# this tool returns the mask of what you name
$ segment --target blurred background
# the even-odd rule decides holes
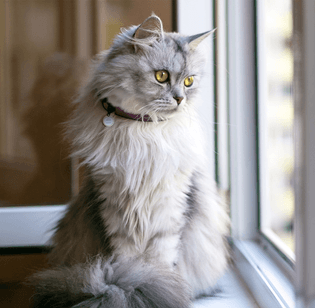
[[[1,82],[0,87],[0,206],[63,204],[67,202],[78,188],[78,178],[74,164],[68,158],[68,148],[62,138],[63,125],[72,109],[71,103],[80,84],[85,78],[89,61],[96,53],[109,47],[115,35],[124,27],[140,23],[153,12],[160,16],[167,31],[173,30],[174,26],[172,11],[175,1],[168,0],[156,1],[126,0],[44,0],[10,0],[0,2],[0,46],[1,50],[0,67]]]
[[[261,189],[262,197],[260,205],[261,230],[269,238],[294,261],[294,234],[293,230],[294,212],[294,139],[293,133],[294,113],[293,90],[293,13],[291,0],[266,0],[260,8],[262,11],[258,22],[260,41],[258,56],[258,78],[259,112],[258,116],[260,135],[260,148],[261,178]]]

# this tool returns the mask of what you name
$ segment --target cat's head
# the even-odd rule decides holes
[[[188,106],[190,102],[197,92],[204,65],[204,60],[198,49],[199,43],[213,31],[191,36],[182,36],[176,33],[164,33],[161,20],[153,14],[139,26],[134,26],[124,31],[116,37],[109,51],[100,55],[94,75],[93,86],[99,99],[106,97],[113,106],[118,107],[128,113],[144,115],[148,115],[154,118],[168,118],[180,110]]]

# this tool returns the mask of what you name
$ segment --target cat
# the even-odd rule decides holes
[[[203,134],[194,107],[204,66],[204,58],[199,45],[212,31],[190,36],[164,32],[160,18],[153,14],[140,25],[131,27],[118,35],[109,50],[99,54],[94,62],[88,83],[81,91],[76,102],[76,108],[68,123],[67,136],[72,143],[73,156],[81,159],[86,171],[84,184],[79,194],[70,204],[55,230],[50,258],[56,267],[36,274],[32,279],[37,291],[34,297],[34,307],[166,307],[179,308],[190,307],[193,299],[204,294],[212,292],[217,280],[226,269],[229,257],[226,239],[229,226],[228,214],[217,192],[215,184],[207,174]]]

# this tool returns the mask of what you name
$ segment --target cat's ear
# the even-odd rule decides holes
[[[134,38],[137,39],[146,39],[152,37],[158,37],[162,36],[163,32],[163,27],[161,19],[157,16],[153,14],[144,21],[136,30],[134,34]]]
[[[163,37],[163,27],[161,19],[157,16],[153,14],[144,21],[136,30],[133,36],[135,40],[135,49],[137,45],[147,44],[148,45],[152,43],[155,39],[158,39]]]
[[[188,42],[189,46],[192,50],[195,50],[201,42],[211,34],[215,32],[216,29],[214,29],[212,30],[198,34],[191,36],[187,37],[186,40]]]

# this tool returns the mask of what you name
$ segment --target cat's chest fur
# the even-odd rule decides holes
[[[116,252],[131,256],[141,254],[149,255],[153,254],[160,259],[164,258],[175,259],[181,233],[186,223],[186,214],[188,210],[187,195],[192,184],[192,176],[202,159],[200,155],[199,130],[189,116],[190,123],[184,122],[189,119],[184,116],[180,120],[163,123],[132,123],[128,126],[112,127],[101,142],[107,145],[103,147],[103,165],[92,166],[94,181],[99,184],[100,199],[105,200],[101,207],[101,214],[107,231],[111,237],[111,242]],[[163,255],[168,250],[169,257]]]

